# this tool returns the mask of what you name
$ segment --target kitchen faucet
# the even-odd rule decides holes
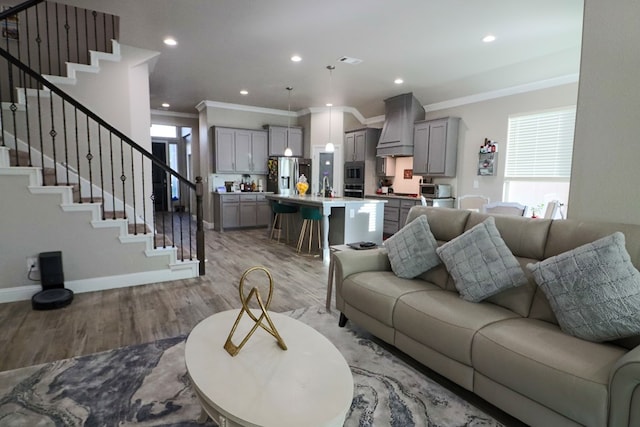
[[[329,192],[329,196],[327,196],[327,192],[328,188],[330,190],[329,180],[327,175],[323,176],[322,185],[322,195],[325,197],[329,197],[330,195],[330,193]]]

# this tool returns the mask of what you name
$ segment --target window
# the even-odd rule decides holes
[[[163,125],[155,124],[151,125],[150,133],[152,137],[175,138],[177,137],[177,130],[176,126]]]
[[[178,171],[178,145],[175,143],[169,143],[169,166],[174,170]],[[179,183],[178,178],[171,174],[171,197],[173,201],[178,200],[180,195],[179,190]]]
[[[537,214],[543,214],[543,205],[552,200],[558,200],[562,203],[566,203],[569,191],[576,108],[574,106],[555,110],[509,117],[508,138],[506,153],[504,200],[521,203],[535,209]]]

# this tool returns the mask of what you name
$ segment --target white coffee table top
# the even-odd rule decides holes
[[[222,415],[241,426],[342,426],[353,397],[353,378],[345,359],[331,342],[316,330],[288,316],[269,312],[272,320],[288,348],[285,352],[279,348],[273,336],[259,328],[235,357],[231,356],[222,348],[240,310],[230,310],[213,315],[200,322],[191,332],[186,342],[185,355],[187,370],[200,398]],[[245,314],[233,337],[233,342],[238,346],[254,323]]]

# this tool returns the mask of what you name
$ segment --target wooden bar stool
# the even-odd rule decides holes
[[[272,226],[270,236],[271,240],[278,225],[280,230],[277,239],[278,243],[280,242],[280,238],[282,233],[282,220],[285,219],[286,235],[286,242],[289,242],[290,214],[296,214],[299,210],[297,206],[287,205],[283,204],[273,201],[271,205],[272,206],[272,210],[275,214],[274,219]]]
[[[322,214],[320,210],[316,208],[302,207],[301,206],[300,211],[303,221],[297,246],[297,252],[300,253],[302,245],[304,241],[305,233],[308,229],[308,253],[311,253],[311,247],[313,236],[313,222],[317,223],[318,248],[321,249],[321,231],[320,224],[322,220]]]

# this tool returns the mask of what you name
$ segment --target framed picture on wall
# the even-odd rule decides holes
[[[0,29],[1,33],[0,36],[5,39],[14,40],[19,40],[18,18],[17,15],[14,15],[9,17],[4,20],[0,21]],[[0,10],[5,11],[11,8],[8,6],[1,6]]]

